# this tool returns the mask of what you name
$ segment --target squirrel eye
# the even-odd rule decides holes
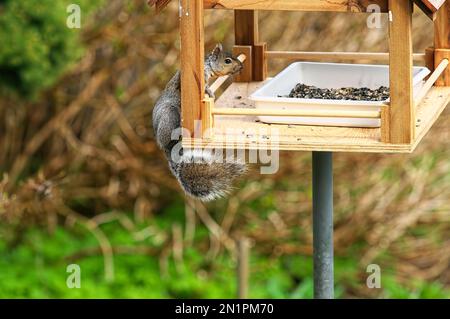
[[[225,61],[226,64],[231,64],[232,62],[233,61],[229,58],[226,58]]]

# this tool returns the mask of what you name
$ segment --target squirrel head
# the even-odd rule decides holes
[[[231,74],[235,74],[241,71],[243,67],[243,63],[229,53],[224,51],[221,44],[217,44],[213,51],[211,53],[208,60],[211,61],[210,66],[212,70],[211,70],[215,76],[222,76]]]

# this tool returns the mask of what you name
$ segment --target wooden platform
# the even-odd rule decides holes
[[[205,147],[232,149],[274,149],[281,150],[351,152],[396,153],[412,153],[450,101],[450,87],[433,87],[423,101],[417,108],[416,138],[412,144],[389,144],[380,142],[380,128],[357,128],[335,127],[291,125],[266,124],[261,122],[255,116],[215,116],[214,133],[212,139],[183,138],[183,146],[188,147],[193,145]],[[216,102],[216,107],[254,108],[253,102],[248,100],[248,96],[263,84],[263,82],[254,82],[250,83],[233,83]]]

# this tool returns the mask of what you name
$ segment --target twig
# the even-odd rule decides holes
[[[185,226],[185,237],[184,239],[187,247],[191,247],[193,243],[195,235],[196,223],[195,211],[194,208],[195,204],[192,199],[188,198],[187,198],[185,202],[185,220],[186,218]]]
[[[238,279],[238,299],[248,299],[249,271],[249,252],[250,244],[247,238],[240,238],[237,243],[238,251],[237,255],[238,257],[237,277]]]
[[[62,203],[59,203],[55,208],[61,215],[74,218],[79,223],[91,232],[96,238],[99,243],[104,259],[104,263],[105,277],[106,281],[111,282],[114,280],[114,265],[113,252],[112,247],[106,235],[103,233],[95,222],[79,214],[68,207]]]
[[[178,272],[181,273],[183,264],[183,243],[182,230],[180,225],[175,223],[172,227],[173,249],[173,255],[175,263],[175,266]]]
[[[19,175],[27,164],[28,160],[48,138],[53,131],[62,124],[75,116],[82,108],[84,104],[92,98],[94,94],[96,94],[99,88],[107,78],[107,72],[104,69],[93,76],[85,88],[71,104],[52,119],[36,134],[33,137],[27,144],[23,153],[18,157],[11,170],[11,184],[13,185],[16,181]]]
[[[114,254],[119,255],[136,255],[138,254],[143,255],[154,256],[158,256],[160,250],[151,247],[145,246],[114,246],[111,247]],[[103,252],[101,247],[90,247],[79,251],[64,258],[69,261],[74,261],[88,257],[93,256],[99,255]]]

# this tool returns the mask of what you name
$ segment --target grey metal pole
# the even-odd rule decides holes
[[[314,282],[314,298],[321,299],[330,299],[334,298],[334,271],[333,248],[333,177],[332,152],[313,152],[312,156],[313,160],[313,236]]]

